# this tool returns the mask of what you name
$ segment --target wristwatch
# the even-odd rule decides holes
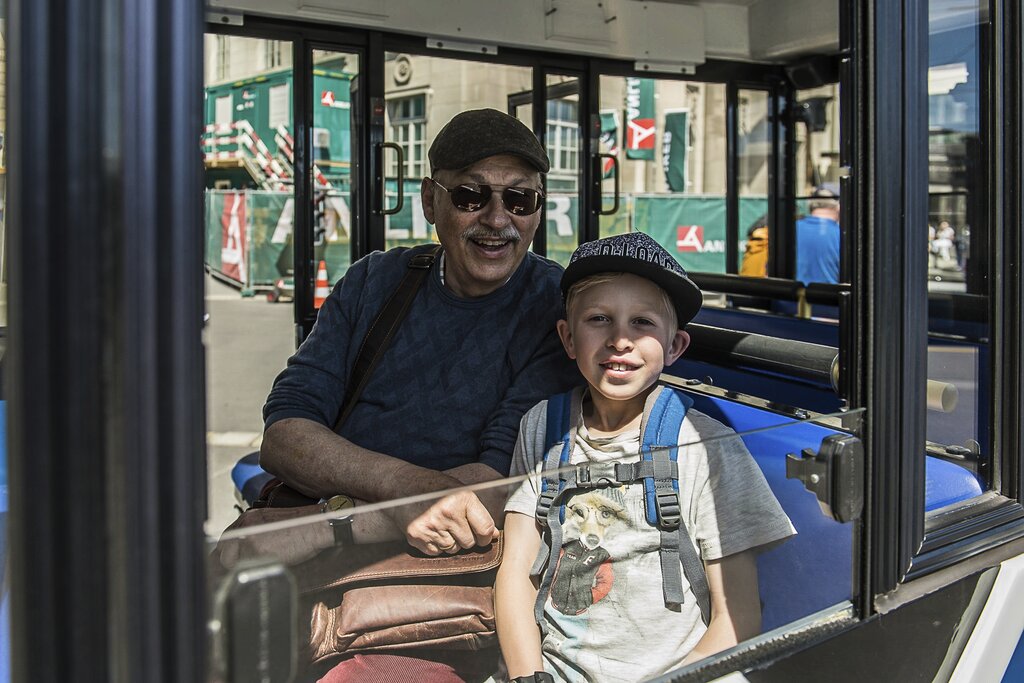
[[[352,528],[353,519],[351,515],[346,515],[341,517],[333,518],[327,521],[333,529],[335,545],[344,546],[350,546],[354,544],[354,538]],[[322,512],[334,512],[355,507],[353,499],[348,496],[339,494],[326,499],[322,505]]]

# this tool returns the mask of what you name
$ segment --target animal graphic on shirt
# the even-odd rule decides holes
[[[601,544],[617,526],[625,526],[628,521],[627,509],[613,492],[611,496],[594,491],[573,497],[566,506],[566,519],[563,531],[565,538],[570,539],[562,547],[552,582],[550,595],[553,608],[564,614],[579,615],[606,596],[611,589],[613,578],[611,555]]]

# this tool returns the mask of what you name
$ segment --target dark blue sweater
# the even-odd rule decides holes
[[[460,299],[442,286],[436,262],[340,433],[353,443],[430,469],[443,470],[478,461],[507,475],[521,416],[539,401],[580,383],[578,371],[566,355],[555,332],[555,322],[563,315],[558,281],[563,270],[555,263],[530,252],[508,282],[496,291],[477,299]],[[373,253],[353,264],[322,306],[312,332],[276,379],[264,408],[265,428],[286,417],[306,418],[333,427],[346,391],[347,377],[367,329],[407,269],[408,259],[432,246]]]

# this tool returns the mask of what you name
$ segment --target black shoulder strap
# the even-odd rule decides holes
[[[351,371],[345,400],[334,427],[336,433],[350,414],[384,352],[390,344],[393,335],[408,312],[414,298],[429,272],[431,266],[442,249],[439,245],[426,252],[412,257],[408,265],[408,270],[371,325],[362,343]]]

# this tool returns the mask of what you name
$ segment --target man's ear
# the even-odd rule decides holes
[[[685,331],[679,328],[670,341],[669,347],[666,351],[666,367],[674,363],[683,354],[690,344],[690,335]]]
[[[434,209],[433,204],[435,184],[428,178],[426,177],[421,180],[421,201],[423,213],[428,223],[434,224]]]
[[[562,319],[556,322],[556,329],[569,358],[575,360],[576,356],[573,343],[571,330],[567,320]]]

